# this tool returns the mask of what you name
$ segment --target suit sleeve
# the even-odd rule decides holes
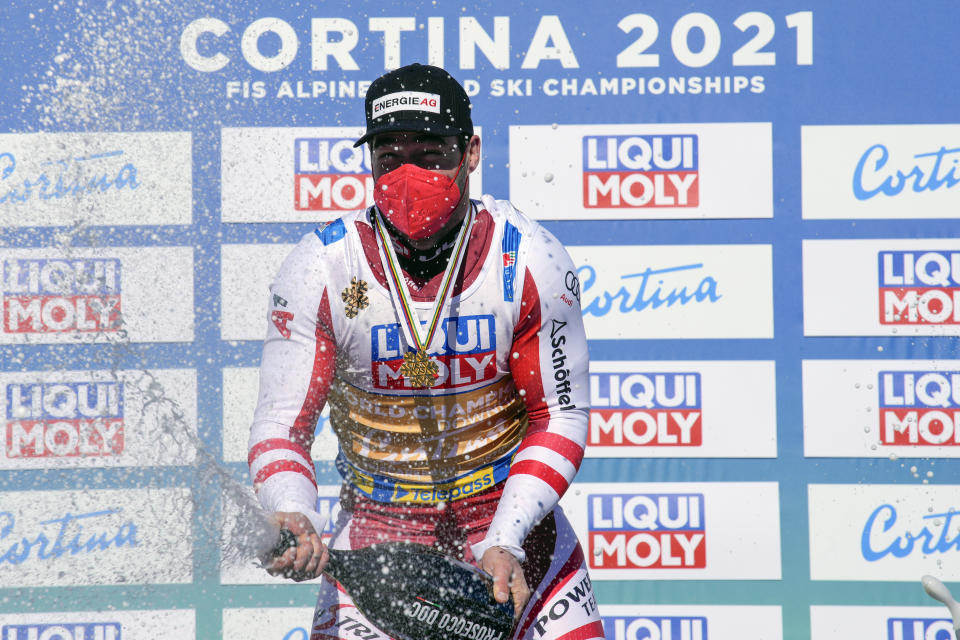
[[[265,510],[301,512],[309,518],[319,533],[327,522],[316,512],[317,484],[311,454],[315,426],[325,402],[335,369],[336,345],[330,314],[329,294],[324,271],[315,257],[312,261],[303,241],[285,261],[270,289],[267,318],[268,324],[261,362],[258,402],[250,434],[248,460],[254,488]]]
[[[522,543],[532,528],[553,509],[568,487],[580,466],[586,442],[589,410],[587,345],[580,308],[579,289],[575,268],[569,256],[557,240],[543,228],[538,227],[523,279],[520,315],[515,328],[510,360],[510,368],[515,384],[525,403],[529,420],[528,429],[514,458],[499,505],[486,538],[472,549],[478,559],[489,546],[503,546],[523,561]]]

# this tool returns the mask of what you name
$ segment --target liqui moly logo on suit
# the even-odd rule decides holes
[[[368,145],[354,148],[354,139],[347,137],[299,137],[294,139],[294,209],[301,210],[348,211],[373,205],[373,180]]]
[[[588,445],[603,446],[642,446],[646,445],[683,446],[698,446],[702,444],[701,377],[698,372],[638,372],[634,373],[591,373],[590,378],[591,411]]]
[[[588,496],[588,555],[591,568],[667,569],[706,568],[706,532],[704,495],[699,493],[677,494],[596,494]]]
[[[103,331],[114,332],[121,327],[121,261],[113,258],[54,259],[44,258],[31,259],[21,258],[3,259],[2,271],[4,332],[10,333],[70,333]]]
[[[441,328],[442,346],[436,349],[439,339],[434,340],[434,349],[427,353],[439,364],[439,377],[433,388],[440,389],[451,389],[467,387],[494,380],[497,374],[496,351],[496,325],[493,315],[475,315],[469,316],[450,317],[441,320]],[[411,388],[409,380],[400,373],[404,354],[407,349],[398,323],[373,326],[371,330],[371,360],[373,387],[379,389],[394,389]]]
[[[878,377],[880,440],[884,445],[926,445],[930,446],[949,445],[960,445],[960,371],[880,371]]]
[[[600,135],[583,137],[583,208],[678,207],[696,207],[699,203],[699,189],[698,136],[691,134],[668,134],[664,135]]]
[[[879,256],[879,273],[880,321],[881,325],[915,325],[919,324],[948,325],[960,325],[960,251],[880,251]]]
[[[124,413],[123,404],[124,386],[122,382],[64,382],[12,383],[6,384],[5,395],[6,405],[4,447],[7,458],[29,458],[95,456],[116,456],[124,452]]]

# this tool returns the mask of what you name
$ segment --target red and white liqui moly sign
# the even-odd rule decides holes
[[[24,249],[0,250],[0,291],[2,318],[1,343],[53,343],[107,341],[159,342],[192,341],[194,318],[193,295],[193,250],[187,247],[147,247],[119,248],[108,247],[92,249]]]

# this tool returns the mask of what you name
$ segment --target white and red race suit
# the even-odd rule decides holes
[[[407,346],[389,290],[369,209],[352,212],[306,235],[284,262],[270,290],[267,334],[260,370],[260,392],[250,439],[249,466],[261,504],[268,510],[303,512],[320,532],[326,523],[315,510],[317,487],[310,451],[318,418],[325,403],[330,404],[330,424],[340,442],[336,463],[344,479],[340,516],[330,543],[333,548],[358,548],[385,540],[409,540],[431,545],[474,564],[490,546],[502,546],[520,559],[533,594],[514,638],[585,640],[604,636],[581,548],[557,502],[569,486],[582,460],[588,425],[588,359],[575,268],[563,247],[546,229],[522,215],[509,203],[486,196],[472,204],[477,212],[454,289],[428,353],[439,365],[439,376],[432,387],[415,387],[399,372]],[[337,638],[387,638],[357,611],[346,592],[324,577],[314,621],[314,640]],[[428,317],[443,274],[424,282],[405,275],[419,317]]]

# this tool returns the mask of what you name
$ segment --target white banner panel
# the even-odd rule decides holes
[[[5,640],[193,640],[196,636],[195,610],[190,609],[167,610],[126,610],[0,614],[0,636]]]
[[[223,460],[229,462],[247,462],[249,432],[253,419],[258,396],[259,382],[259,369],[255,367],[247,368],[226,368],[222,369],[223,383]],[[338,450],[338,441],[329,423],[329,405],[325,405],[322,411],[315,430],[312,452],[313,459],[317,461],[334,461]]]
[[[607,640],[739,640],[783,640],[781,606],[659,605],[605,605],[601,603],[599,607]]]
[[[803,240],[803,279],[804,333],[808,336],[899,336],[960,336],[960,238],[934,239]]]
[[[354,149],[353,144],[366,130],[361,127],[251,127],[247,128],[222,128],[221,136],[222,221],[239,223],[286,222],[314,222],[335,220],[345,212],[373,205],[373,179],[371,173],[369,148],[366,144]],[[470,176],[470,197],[479,198],[482,193],[482,162]],[[481,127],[475,127],[475,134],[481,135]]]
[[[190,132],[140,132],[98,133],[0,133],[0,227],[15,227],[91,225],[184,225],[192,223],[192,148]]]
[[[155,369],[140,371],[84,371],[0,373],[0,469],[44,469],[82,467],[141,467],[191,464],[195,455],[197,413],[196,370]]]
[[[812,485],[808,486],[810,537],[810,560],[811,580],[916,581],[926,573],[937,575],[945,581],[960,581],[960,567],[953,561],[960,532],[960,518],[955,517],[960,511],[960,488],[956,485]]]
[[[239,560],[227,554],[222,554],[223,561],[220,568],[220,584],[295,584],[289,580],[279,576],[271,576],[253,559],[246,557]],[[252,488],[243,488],[250,500],[243,500],[243,506],[238,505],[239,496],[227,496],[223,503],[223,518],[221,530],[222,549],[231,550],[238,548],[238,544],[234,542],[237,531],[249,537],[249,526],[243,518],[243,511],[256,502]],[[328,543],[340,512],[339,500],[340,484],[328,485],[319,484],[318,489],[318,496],[316,504],[316,511],[327,518],[327,523],[320,535],[324,543]],[[317,578],[310,582],[318,582],[322,578]],[[223,637],[233,637],[228,634]]]
[[[778,484],[761,482],[635,483],[574,483],[560,501],[583,545],[592,579],[598,580],[777,580],[781,578]]]
[[[802,164],[802,213],[804,219],[897,219],[960,218],[960,192],[952,188],[956,183],[955,167],[960,149],[960,125],[893,125],[801,126]]]
[[[510,198],[532,218],[572,220],[607,219],[772,218],[772,127],[770,123],[675,123],[667,124],[567,125],[510,125]]]
[[[810,457],[859,457],[960,458],[960,360],[805,360],[802,364],[803,378],[804,454]]]
[[[312,607],[303,607],[297,608],[290,607],[286,608],[224,608],[222,614],[222,638],[241,639],[249,638],[260,640],[309,640],[314,611]]]
[[[730,245],[567,246],[568,251],[577,267],[581,285],[581,302],[588,339],[773,338],[772,250],[770,245]]]
[[[590,423],[586,453],[587,457],[643,458],[715,457],[777,457],[775,390],[775,361],[595,361],[590,363]]]
[[[221,336],[223,340],[253,340],[262,341],[266,335],[269,288],[283,261],[295,246],[290,244],[238,245],[223,244],[221,248],[221,299],[222,303]]]
[[[110,342],[119,341],[144,342],[191,342],[194,336],[193,248],[188,247],[90,248],[0,249],[0,285],[2,289],[3,319],[0,342],[9,344]]]
[[[184,584],[192,581],[192,528],[193,498],[189,489],[131,489],[123,490],[48,491],[0,492],[0,583],[7,587],[52,587],[129,584]]]
[[[953,623],[946,607],[850,606],[832,606],[814,605],[810,607],[811,640],[850,640],[856,638],[875,640],[954,640]]]

